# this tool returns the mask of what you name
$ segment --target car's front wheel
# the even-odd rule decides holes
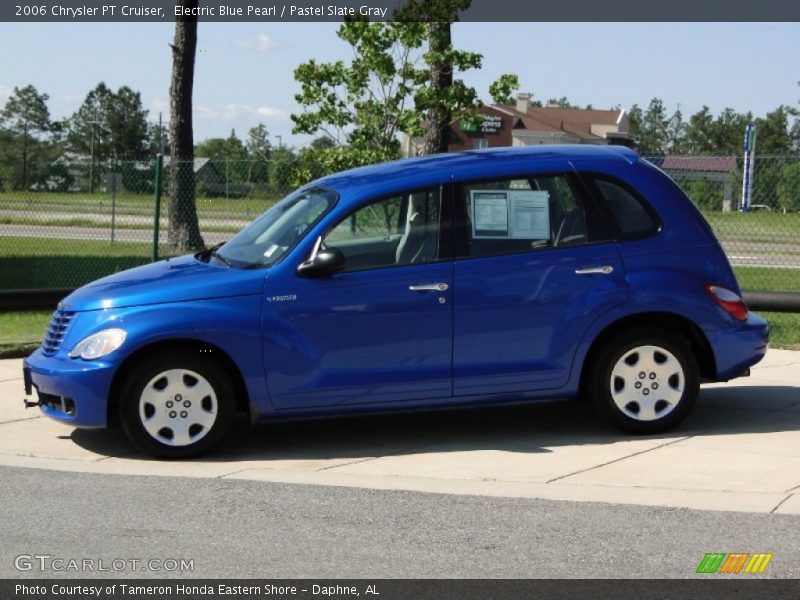
[[[618,427],[630,433],[645,434],[662,432],[674,426],[687,416],[694,404],[699,392],[699,375],[696,361],[689,345],[682,337],[670,331],[657,329],[624,332],[600,350],[590,366],[586,389],[597,411]]]
[[[121,423],[125,432],[134,444],[146,453],[163,458],[188,458],[206,452],[222,439],[232,427],[235,415],[235,401],[234,390],[225,371],[212,359],[186,351],[157,353],[142,360],[129,371],[122,382],[119,411]]]

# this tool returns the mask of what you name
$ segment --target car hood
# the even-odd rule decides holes
[[[80,288],[65,298],[59,305],[64,310],[83,311],[215,298],[256,294],[262,293],[266,274],[264,269],[237,269],[218,264],[208,264],[189,255],[141,266],[105,277]]]

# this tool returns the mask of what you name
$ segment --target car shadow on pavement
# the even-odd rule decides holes
[[[613,429],[597,416],[587,403],[573,401],[476,408],[287,421],[251,426],[244,419],[237,421],[233,434],[208,455],[193,460],[206,463],[261,461],[364,459],[382,456],[484,450],[519,453],[549,453],[553,447],[610,444],[649,437],[633,437]],[[800,386],[738,386],[703,388],[697,405],[690,416],[672,431],[649,438],[668,442],[691,436],[717,436],[800,430]],[[145,457],[133,449],[119,429],[99,430],[77,430],[71,433],[72,442],[87,450],[103,456],[141,459]]]

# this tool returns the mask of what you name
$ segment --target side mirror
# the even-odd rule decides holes
[[[340,249],[333,247],[321,249],[319,241],[310,258],[299,265],[297,269],[298,274],[305,277],[316,278],[329,277],[345,268],[346,264],[345,256]]]

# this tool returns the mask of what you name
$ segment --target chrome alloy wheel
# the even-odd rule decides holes
[[[680,361],[670,352],[660,347],[652,345],[642,345],[625,352],[618,360],[611,371],[610,384],[611,396],[618,409],[630,418],[640,421],[653,421],[666,416],[674,410],[683,396],[685,383],[685,375]]]
[[[143,427],[152,438],[163,444],[176,447],[188,446],[204,438],[212,428],[218,416],[218,400],[214,389],[206,378],[193,371],[185,369],[172,369],[161,372],[151,379],[142,391],[139,400],[139,414]]]

